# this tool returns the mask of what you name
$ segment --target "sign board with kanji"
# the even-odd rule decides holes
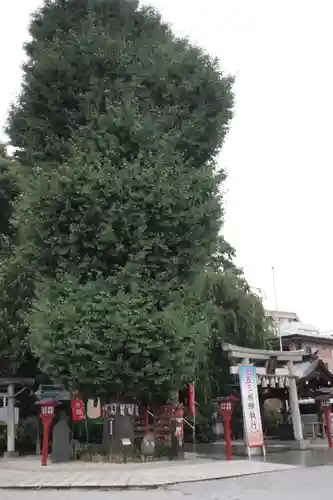
[[[44,417],[53,416],[54,414],[55,408],[54,410],[54,405],[45,405],[41,406],[41,415],[42,419]]]
[[[239,376],[243,413],[245,437],[248,448],[260,447],[264,447],[264,438],[263,434],[260,410],[257,384],[256,367],[252,365],[239,365]]]
[[[82,400],[76,399],[72,399],[71,402],[72,419],[74,422],[81,421],[85,419],[85,413],[84,404]]]

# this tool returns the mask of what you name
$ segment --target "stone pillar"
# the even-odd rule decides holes
[[[8,404],[7,417],[7,450],[3,456],[10,458],[18,455],[15,451],[15,403],[14,384],[9,384],[7,391]]]
[[[303,441],[303,432],[300,412],[298,400],[298,395],[295,374],[295,368],[293,362],[289,360],[288,364],[289,376],[290,374],[289,383],[289,400],[291,409],[292,419],[293,425],[294,437],[296,441]]]
[[[37,417],[37,421],[36,442],[36,455],[41,455],[41,436],[40,421],[39,414]]]

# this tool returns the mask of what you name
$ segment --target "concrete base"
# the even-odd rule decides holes
[[[238,444],[240,445],[233,446],[232,449],[234,455],[237,456],[243,457],[247,457],[248,455],[247,447],[243,444]],[[260,447],[256,447],[258,448],[251,448],[251,456],[262,456],[263,454],[262,448]]]
[[[265,448],[267,454],[281,453],[287,451],[303,451],[316,447],[308,440],[304,440],[300,441],[292,440],[283,441],[277,440],[265,440]],[[201,444],[196,444],[196,454],[200,456],[204,456],[207,458],[210,456],[221,457],[225,456],[225,442],[221,441],[220,442]],[[247,457],[247,449],[243,441],[232,441],[232,452],[235,457]],[[252,456],[258,456],[262,455],[262,448],[252,448],[251,453]],[[184,446],[187,453],[192,453],[192,445],[188,444]],[[327,447],[327,443],[323,441],[326,447]],[[323,447],[322,443],[320,447]]]
[[[309,449],[311,444],[309,440],[303,440],[299,441],[293,440],[295,441],[291,441],[286,444],[287,442],[284,443],[284,448],[287,449],[287,448],[291,450],[305,450]]]
[[[19,456],[19,452],[17,451],[13,451],[11,452],[5,451],[3,455],[3,458],[18,458]]]
[[[307,440],[298,441],[292,440],[294,441],[289,441],[277,442],[271,443],[266,441],[265,444],[266,453],[268,454],[294,450],[303,451],[307,450],[311,447],[311,443]],[[233,445],[233,454],[240,456],[247,456],[247,449],[244,444],[240,444],[236,443],[238,444]],[[258,447],[259,448],[251,448],[251,456],[258,456],[262,455],[262,449]]]

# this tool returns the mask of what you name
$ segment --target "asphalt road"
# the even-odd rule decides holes
[[[308,468],[303,468],[266,474],[214,481],[178,485],[163,489],[144,491],[79,491],[71,490],[45,491],[16,491],[0,490],[0,500],[199,500],[294,500],[298,498],[302,500],[315,500],[319,498],[330,498],[333,486],[333,465]]]

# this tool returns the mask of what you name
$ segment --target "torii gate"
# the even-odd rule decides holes
[[[18,416],[19,412],[15,408],[15,399],[17,395],[15,392],[15,387],[20,388],[19,393],[25,389],[33,386],[36,381],[32,378],[18,378],[0,377],[0,388],[6,388],[7,392],[1,392],[0,396],[2,400],[2,404],[3,410],[2,414],[7,426],[7,449],[3,456],[9,458],[16,457],[18,454],[15,449],[15,426],[18,421]]]
[[[239,376],[239,367],[242,365],[250,365],[260,361],[264,366],[256,366],[257,384],[263,387],[284,387],[288,388],[290,405],[292,416],[294,439],[299,442],[303,441],[303,431],[299,406],[296,380],[302,375],[298,372],[296,363],[302,362],[305,355],[305,351],[279,351],[255,349],[251,349],[230,344],[224,343],[221,348],[227,353],[229,358],[232,362],[237,363],[230,367],[230,373]]]

